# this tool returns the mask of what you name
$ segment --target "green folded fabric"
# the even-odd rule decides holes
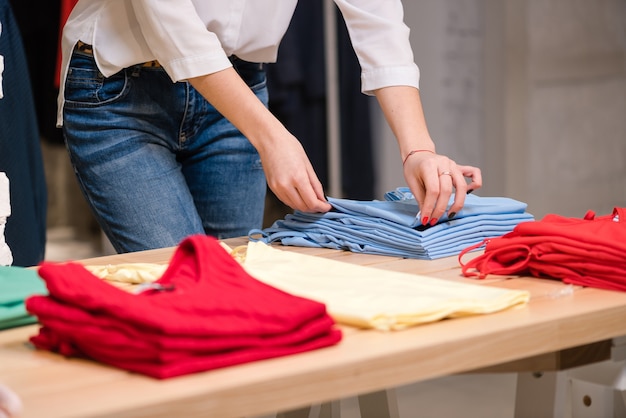
[[[35,323],[37,319],[26,311],[24,302],[29,296],[37,294],[47,295],[47,290],[45,284],[36,271],[31,269],[13,266],[0,266],[0,329],[3,329]]]

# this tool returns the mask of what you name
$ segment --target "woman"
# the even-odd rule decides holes
[[[276,61],[279,44],[296,6],[297,0],[228,0],[136,0],[124,2],[112,0],[79,0],[64,29],[63,42],[62,88],[59,97],[59,123],[63,128],[70,156],[83,191],[102,227],[118,253],[176,245],[184,236],[202,232],[222,238],[244,234],[261,225],[266,182],[278,198],[294,209],[319,213],[330,210],[320,183],[300,143],[268,110],[263,63]],[[482,186],[479,168],[460,165],[438,154],[427,130],[418,91],[419,71],[414,63],[400,1],[335,0],[346,21],[362,70],[362,92],[376,96],[398,141],[407,183],[420,204],[422,224],[435,223],[444,213],[453,188],[457,191],[449,216],[462,208],[466,191]]]

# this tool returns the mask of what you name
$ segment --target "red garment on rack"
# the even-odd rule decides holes
[[[459,256],[463,275],[483,278],[490,274],[530,274],[534,276],[560,279],[566,283],[615,290],[626,291],[626,208],[615,208],[612,214],[596,217],[594,212],[588,212],[583,219],[575,218],[568,218],[552,214],[545,217],[540,221],[522,223],[516,226],[513,231],[501,237],[489,240],[479,245],[486,244],[484,254],[465,263],[461,262],[463,255],[478,246],[465,249]]]
[[[58,47],[57,56],[57,60],[56,71],[54,81],[55,79],[56,88],[60,88],[60,73],[62,57],[61,47],[62,31],[63,28],[73,8],[79,0],[61,0],[60,18]]]
[[[180,244],[163,276],[155,285],[164,290],[148,290],[138,294],[129,293],[101,280],[77,263],[43,263],[38,271],[48,287],[49,296],[34,296],[26,299],[26,309],[43,324],[39,334],[30,339],[36,347],[59,352],[65,355],[87,357],[121,368],[159,378],[165,378],[257,360],[311,350],[337,343],[342,337],[323,304],[289,294],[254,279],[212,237],[197,235],[186,239]]]

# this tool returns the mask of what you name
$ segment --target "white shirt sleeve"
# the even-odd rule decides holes
[[[232,66],[216,34],[207,29],[207,25],[200,17],[191,0],[131,0],[132,7],[144,39],[154,56],[166,70],[174,82],[192,77],[222,70]]]
[[[409,39],[410,30],[404,22],[404,11],[400,0],[335,0],[346,22],[352,43],[362,69],[361,77],[362,85],[362,91],[367,94],[371,94],[373,90],[384,87],[396,85],[406,85],[419,88],[419,69],[415,63]]]

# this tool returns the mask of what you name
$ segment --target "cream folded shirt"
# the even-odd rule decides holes
[[[383,330],[398,330],[447,318],[491,313],[527,303],[530,298],[529,292],[462,283],[419,275],[389,271],[276,249],[261,242],[249,242],[243,266],[253,277],[286,292],[315,300],[326,304],[328,312],[337,322],[353,326]]]
[[[123,263],[119,264],[95,265],[85,265],[84,267],[94,275],[99,278],[114,282],[133,284],[151,283],[159,279],[164,273],[168,266],[164,265],[149,263]]]
[[[530,300],[530,293],[522,290],[505,289],[462,283],[414,274],[387,271],[371,267],[355,265],[334,260],[277,249],[261,242],[249,242],[244,257],[242,248],[238,247],[232,250],[223,245],[243,266],[250,275],[267,284],[291,294],[311,299],[325,304],[328,312],[338,323],[363,328],[371,328],[386,331],[399,330],[448,318],[492,313],[525,304]],[[167,266],[142,263],[129,263],[111,266],[86,266],[92,273],[106,280],[129,283],[148,283],[158,279]]]

